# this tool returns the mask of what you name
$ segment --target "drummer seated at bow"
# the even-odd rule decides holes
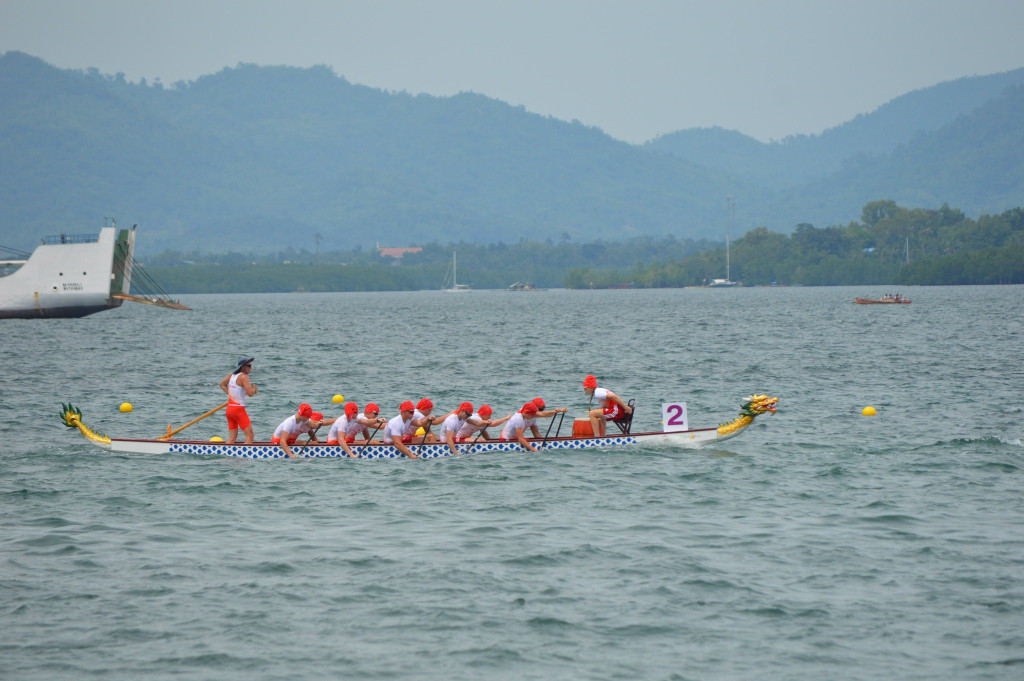
[[[309,404],[303,403],[299,407],[296,413],[283,421],[275,431],[271,443],[280,445],[282,449],[289,458],[296,458],[291,449],[301,434],[309,433],[309,442],[317,442],[315,435],[315,430],[320,427],[321,423],[324,419],[323,414],[314,412]]]
[[[607,421],[623,421],[632,413],[632,409],[617,395],[609,390],[598,387],[596,377],[592,375],[587,375],[583,383],[585,392],[593,398],[600,406],[589,411],[588,413],[594,435],[600,437],[606,436]]]

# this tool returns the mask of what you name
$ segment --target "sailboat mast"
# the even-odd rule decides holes
[[[729,241],[729,237],[727,234],[727,267],[726,280],[731,282],[730,271],[730,260]]]

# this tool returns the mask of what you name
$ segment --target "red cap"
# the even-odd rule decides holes
[[[415,408],[412,402],[408,400],[402,402],[399,407],[400,411],[414,411]]]
[[[464,411],[468,414],[473,414],[473,409],[472,404],[468,402],[464,402],[459,406],[460,411]]]
[[[321,421],[324,419],[324,415],[322,413],[318,412],[313,412],[310,417],[312,420]]]
[[[592,375],[588,375],[584,380],[583,384],[584,388],[597,388],[597,382],[596,377]]]
[[[525,414],[535,414],[539,411],[536,406],[533,402],[529,402],[524,405],[520,411]]]
[[[545,403],[543,399],[539,397],[532,399],[533,404],[537,405],[538,410],[543,410],[545,407]]]
[[[378,405],[374,403],[368,403],[364,410],[365,413],[369,413],[371,412],[379,414],[380,413],[380,409]]]
[[[348,402],[345,407],[345,414],[350,417],[358,413],[359,409],[356,403],[352,402]]]
[[[306,403],[301,403],[298,409],[298,415],[303,417],[310,418],[313,413],[312,407]]]
[[[422,410],[432,409],[434,405],[429,399],[423,397],[416,406],[417,409]]]
[[[485,417],[491,415],[493,411],[491,407],[485,404],[480,407],[478,411],[479,415]]]

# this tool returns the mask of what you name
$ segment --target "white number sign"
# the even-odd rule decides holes
[[[663,432],[675,432],[688,430],[687,419],[687,406],[685,402],[682,403],[662,403],[662,414]]]

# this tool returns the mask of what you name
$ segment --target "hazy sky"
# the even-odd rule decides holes
[[[240,63],[304,66],[325,64],[352,82],[388,90],[447,95],[470,90],[543,114],[599,127],[615,138],[636,143],[680,129],[715,125],[740,131],[765,141],[793,134],[814,134],[874,109],[902,93],[964,76],[996,73],[1024,66],[1024,3],[1020,0],[763,0],[493,1],[203,0],[0,0],[0,53],[18,49],[64,69],[95,67],[107,74],[123,72],[129,80],[189,81]]]

